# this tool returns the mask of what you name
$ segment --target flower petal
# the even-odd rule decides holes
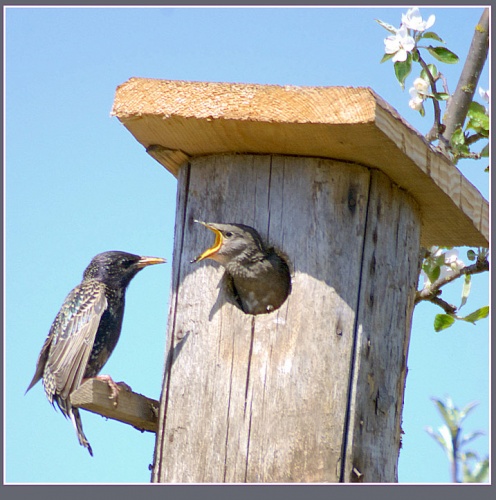
[[[425,23],[423,30],[425,30],[431,27],[435,22],[435,15],[433,14],[431,15],[430,15],[428,19]]]
[[[393,54],[397,52],[400,48],[400,45],[396,37],[396,36],[392,37],[389,37],[384,40],[385,48],[385,52],[388,54]]]
[[[415,41],[412,37],[408,36],[404,39],[401,41],[403,48],[409,52],[411,52],[415,47]]]
[[[407,58],[407,51],[403,50],[405,49],[399,49],[395,54],[392,59],[393,62],[404,62]]]
[[[416,79],[415,79],[413,83],[414,88],[420,93],[421,93],[425,94],[428,90],[429,86],[429,82],[424,79],[420,77]]]

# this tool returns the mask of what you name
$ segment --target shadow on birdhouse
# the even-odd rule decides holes
[[[278,309],[285,301],[291,291],[291,274],[287,259],[282,253],[265,244],[257,231],[250,226],[234,223],[225,224],[204,222],[195,220],[209,229],[215,234],[214,244],[194,259],[192,264],[208,258],[220,263],[226,270],[220,285],[229,301],[241,309],[244,313],[254,315],[270,313]]]

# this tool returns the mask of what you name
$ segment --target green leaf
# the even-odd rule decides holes
[[[431,259],[426,259],[422,265],[422,269],[427,276],[430,282],[433,283],[439,278],[440,274],[440,265],[438,265],[430,260]]]
[[[474,118],[470,118],[466,126],[467,130],[471,129],[482,135],[484,137],[488,138],[489,122],[489,117],[486,116],[485,118],[480,117]]]
[[[446,43],[440,36],[433,32],[424,32],[421,36],[420,38],[429,39],[433,39],[442,43]]]
[[[452,434],[455,434],[458,428],[457,423],[457,419],[456,415],[457,411],[453,404],[453,402],[450,397],[446,397],[446,404],[442,401],[436,398],[432,398],[440,413],[444,421]]]
[[[439,433],[434,431],[431,427],[426,427],[425,429],[428,434],[437,442],[438,442],[445,452],[447,452],[447,444],[444,437]]]
[[[476,259],[476,254],[474,250],[470,249],[467,252],[467,258],[471,261],[475,261]]]
[[[393,26],[378,19],[375,19],[376,22],[388,31],[394,34],[396,34],[398,30]]]
[[[489,458],[477,463],[471,473],[471,482],[476,483],[487,482],[489,475]]]
[[[451,96],[447,93],[440,92],[436,94],[435,97],[438,101],[445,101],[449,99],[450,97]]]
[[[448,409],[450,406],[449,404],[445,404],[442,400],[435,398],[431,398],[432,400],[435,404],[442,416],[445,422],[449,422],[450,420]]]
[[[438,72],[437,68],[434,64],[430,63],[432,64],[428,64],[427,67],[434,79],[438,76]],[[428,74],[427,76],[427,71],[424,69],[422,69],[420,75],[420,77],[427,81],[429,81]]]
[[[489,131],[489,117],[486,113],[485,107],[478,103],[473,101],[470,105],[467,115],[469,121],[466,128],[472,128],[478,132]]]
[[[463,436],[460,442],[460,447],[461,447],[467,444],[478,437],[485,435],[485,433],[481,431],[475,431]]]
[[[383,63],[389,60],[393,57],[394,57],[394,54],[389,54],[385,53],[382,58],[380,62],[381,63]]]
[[[466,418],[472,411],[474,409],[479,405],[479,402],[475,401],[473,401],[469,403],[460,411],[460,422]]]
[[[434,331],[439,332],[443,330],[452,326],[456,319],[452,316],[447,314],[438,314],[435,316],[434,323]]]
[[[468,117],[474,114],[481,114],[486,115],[486,111],[485,107],[481,104],[473,100],[470,104],[469,109],[467,113]]]
[[[453,435],[448,426],[442,426],[439,428],[439,432],[443,438],[445,442],[445,451],[447,455],[451,463],[454,459],[453,454],[453,440],[452,442]]]
[[[427,276],[430,282],[432,283],[438,279],[440,274],[440,266],[444,265],[445,261],[445,255],[446,254],[442,253],[436,257],[435,254],[439,247],[435,247],[431,252],[427,258],[425,258],[422,264],[422,269]]]
[[[464,145],[465,145],[465,137],[463,131],[459,126],[453,133],[450,141],[452,145],[452,146],[457,147]]]
[[[489,157],[489,142],[482,150],[480,154],[482,158],[483,157]],[[485,171],[489,172],[489,168],[488,166],[486,170],[485,168]]]
[[[466,274],[468,275],[465,275],[464,284],[462,290],[462,297],[461,304],[458,309],[461,309],[466,303],[470,292],[471,286],[471,275]]]
[[[451,146],[452,144],[454,154],[459,156],[465,154],[469,154],[469,148],[466,143],[466,139],[462,129],[459,127],[454,131],[450,140]]]
[[[458,158],[470,155],[470,150],[468,146],[466,145],[463,145],[456,147],[454,150],[455,155],[459,156],[458,157]]]
[[[489,116],[484,117],[470,118],[466,126],[466,129],[472,129],[479,133],[480,133],[486,137],[488,137],[487,131],[489,130]]]
[[[467,461],[474,459],[478,459],[478,455],[475,452],[471,451],[464,452],[466,453],[461,452],[460,455],[461,460],[466,462]]]
[[[405,81],[408,76],[411,72],[412,66],[412,57],[409,52],[405,61],[398,61],[394,63],[394,68],[396,77],[400,84],[403,90],[405,87]]]
[[[428,46],[427,49],[431,55],[440,61],[449,64],[456,64],[459,60],[458,56],[448,49],[443,47],[436,47]]]
[[[464,317],[460,317],[456,319],[458,319],[475,324],[476,321],[486,318],[489,314],[489,306],[485,306],[481,308]]]

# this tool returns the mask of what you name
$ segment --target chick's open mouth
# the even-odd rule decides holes
[[[216,228],[210,224],[200,221],[194,220],[203,225],[213,232],[214,232],[215,236],[215,240],[213,245],[197,257],[191,261],[193,263],[198,262],[207,258],[211,257],[217,253],[220,249],[222,245],[223,241],[223,236],[221,232]]]

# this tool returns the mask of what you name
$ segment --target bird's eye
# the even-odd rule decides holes
[[[132,261],[128,260],[124,260],[122,263],[122,264],[125,269],[129,268],[132,264]]]
[[[225,233],[224,236],[228,238],[232,237],[233,235],[233,233],[229,231]]]

